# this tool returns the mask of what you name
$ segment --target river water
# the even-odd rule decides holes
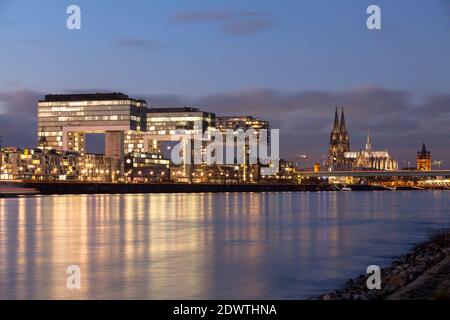
[[[255,193],[203,194],[98,195],[68,196],[40,196],[0,199],[0,299],[303,299],[331,290],[342,287],[347,279],[364,272],[369,265],[387,265],[396,257],[406,252],[415,244],[426,239],[430,229],[450,227],[450,191],[389,191],[383,192]],[[80,290],[69,290],[66,285],[67,268],[72,265],[80,267]]]

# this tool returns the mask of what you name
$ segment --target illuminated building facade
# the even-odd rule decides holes
[[[345,157],[345,153],[350,151],[350,139],[349,134],[347,130],[345,119],[344,109],[342,109],[341,117],[339,120],[338,110],[336,106],[334,123],[333,128],[330,134],[330,140],[328,156],[328,167],[330,171],[337,171],[348,170],[350,166]]]
[[[214,128],[216,119],[215,115],[216,114],[202,111],[196,108],[185,107],[183,108],[151,108],[147,114],[147,135],[157,135],[161,136],[174,135],[177,130],[186,130],[186,133],[190,134],[203,133],[210,128]]]
[[[160,153],[133,152],[125,156],[125,171],[126,181],[139,182],[158,182],[170,180],[170,160],[163,158]]]
[[[426,149],[425,143],[423,143],[422,150],[418,151],[417,156],[417,170],[422,171],[430,171],[431,169],[431,152]]]
[[[95,94],[46,95],[44,100],[38,102],[38,146],[42,147],[43,137],[47,147],[60,151],[73,151],[85,153],[85,141],[84,137],[86,133],[109,133],[146,130],[146,118],[147,106],[145,101],[133,99],[121,93],[99,93]]]
[[[373,150],[370,135],[368,135],[366,145],[364,149],[357,152],[352,152],[350,148],[350,137],[346,125],[344,110],[342,108],[341,116],[339,119],[338,108],[336,107],[334,123],[330,136],[330,142],[328,156],[328,170],[333,171],[360,170],[385,170],[392,171],[398,169],[398,162],[391,156],[387,150]]]
[[[383,151],[383,150],[378,151],[372,149],[371,137],[369,132],[366,144],[364,149],[358,152],[347,152],[344,154],[346,163],[351,165],[352,170],[380,170],[393,171],[398,170],[398,164],[396,160],[391,156],[387,150]]]
[[[206,131],[213,130],[215,126],[216,117],[214,113],[206,112],[200,110],[196,108],[186,107],[181,108],[151,108],[147,114],[147,131],[142,139],[146,148],[145,152],[152,152],[161,153],[161,142],[168,141],[173,141],[173,136],[182,133],[189,135],[203,135]],[[194,171],[193,165],[189,164],[184,164],[181,174],[177,175],[177,180],[182,181],[191,181],[193,177]],[[205,153],[206,143],[202,140],[202,147],[200,151],[202,154],[196,156],[201,156]],[[195,156],[194,142],[191,144],[192,149],[190,154],[192,160]],[[185,156],[189,155],[186,152]]]
[[[0,179],[5,180],[28,180],[51,181],[81,181],[104,182],[112,181],[111,160],[103,155],[83,154],[71,151],[59,151],[53,150],[47,151],[40,149],[1,148],[0,153]]]
[[[260,136],[260,130],[267,130],[268,134],[267,135],[268,143],[270,143],[270,136],[269,132],[270,128],[270,124],[268,121],[259,119],[255,117],[246,115],[244,116],[222,116],[216,118],[216,128],[220,130],[224,135],[230,130],[236,133],[237,130],[242,130],[247,133],[247,130],[254,130],[254,141],[257,143]],[[245,164],[241,165],[241,172],[242,180],[245,182],[252,182],[260,179],[260,164],[249,165],[249,161],[250,139],[247,139],[245,145],[245,150],[241,151],[245,154]],[[237,142],[235,138],[235,145],[237,148]],[[235,150],[236,154],[240,150]]]
[[[124,152],[135,149],[135,141],[131,139],[126,141],[133,147],[125,146],[125,137],[146,129],[146,121],[147,105],[145,101],[131,98],[121,93],[98,93],[94,94],[78,94],[46,95],[44,100],[38,102],[38,148],[47,150],[72,151],[85,155],[86,151],[86,133],[105,133],[105,155],[113,160],[115,169],[122,170]]]
[[[249,129],[253,129],[256,131],[263,129],[270,130],[270,124],[268,121],[259,119],[252,116],[222,116],[216,118],[216,127],[224,133],[228,130],[234,130],[243,129],[244,131]]]

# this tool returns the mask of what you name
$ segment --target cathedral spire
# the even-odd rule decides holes
[[[344,107],[342,107],[342,110],[340,122],[340,133],[345,134],[347,133],[346,123],[345,120]]]
[[[366,145],[366,151],[370,152],[372,148],[371,141],[370,131],[368,131],[368,133]]]
[[[338,108],[336,105],[335,116],[334,124],[333,128],[332,133],[339,133],[339,119],[338,112]]]
[[[422,150],[422,154],[426,154],[427,153],[427,149],[426,148],[425,143],[423,143]]]

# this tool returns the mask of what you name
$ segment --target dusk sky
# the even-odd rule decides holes
[[[311,161],[321,161],[327,150],[335,105],[344,106],[352,144],[352,150],[356,151],[363,147],[367,132],[371,131],[374,148],[390,150],[402,166],[404,160],[413,160],[423,141],[431,149],[434,160],[445,160],[450,165],[450,0],[398,0],[392,1],[336,0],[256,0],[186,1],[164,0],[94,1],[90,0],[58,1],[0,1],[0,132],[4,145],[36,146],[36,103],[47,93],[117,91],[146,99],[151,106],[166,107],[190,105],[222,115],[250,114],[271,121],[272,127],[281,129],[281,155],[288,159],[297,154],[309,154]],[[371,4],[380,5],[382,12],[382,30],[371,31],[366,28],[366,9]],[[82,30],[66,29],[66,7],[72,4],[80,5],[82,14]]]

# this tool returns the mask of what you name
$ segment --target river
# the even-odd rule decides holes
[[[341,287],[347,279],[364,272],[368,266],[374,264],[384,266],[419,242],[425,240],[430,229],[450,227],[450,191],[388,191],[374,192],[260,193],[192,194],[37,196],[0,199],[0,299],[303,299]],[[80,290],[69,290],[66,285],[67,268],[72,265],[80,267]]]

